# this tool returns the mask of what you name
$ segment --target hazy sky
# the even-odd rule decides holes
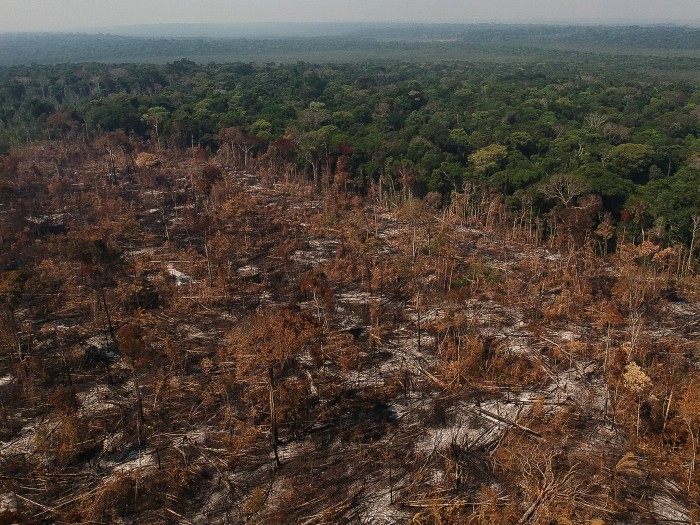
[[[27,31],[60,30],[118,25],[196,22],[234,22],[407,21],[437,22],[504,21],[591,21],[676,22],[697,24],[700,20],[700,0],[419,0],[2,0],[2,16],[0,20],[0,31]]]

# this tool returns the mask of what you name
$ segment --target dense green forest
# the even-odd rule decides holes
[[[535,214],[574,204],[576,196],[592,193],[601,197],[602,209],[634,236],[643,236],[649,228],[674,241],[691,242],[693,216],[700,213],[700,195],[696,178],[700,173],[700,95],[696,78],[700,62],[689,56],[666,57],[590,53],[526,47],[531,43],[587,44],[654,47],[668,51],[681,45],[690,51],[700,49],[697,30],[685,28],[627,28],[583,27],[567,33],[558,27],[478,26],[438,26],[388,27],[385,42],[377,40],[379,28],[364,29],[344,38],[240,40],[238,45],[261,53],[300,52],[306,49],[345,50],[364,45],[411,51],[448,54],[460,46],[491,46],[491,61],[362,61],[343,63],[198,63],[185,59],[165,64],[108,64],[98,63],[9,66],[0,69],[0,153],[9,154],[12,147],[32,140],[82,134],[95,136],[120,130],[138,140],[150,140],[159,148],[205,147],[214,152],[224,145],[248,159],[267,152],[293,162],[317,181],[347,173],[347,185],[365,193],[372,185],[422,196],[435,191],[446,205],[452,194],[473,183],[502,191],[510,209],[531,209]],[[4,42],[30,39],[39,47],[60,38],[79,47],[93,37],[121,54],[140,40],[125,37],[74,35],[50,36],[8,35]],[[155,43],[164,54],[207,52],[232,45],[225,39],[156,39]],[[507,61],[498,53],[509,47],[518,51]],[[562,195],[556,186],[564,184],[570,195]],[[97,55],[105,50],[99,46],[91,47]],[[71,45],[61,47],[70,56]]]

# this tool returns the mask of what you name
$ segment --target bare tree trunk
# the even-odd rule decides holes
[[[100,286],[98,294],[104,309],[106,318],[108,325],[110,336],[116,347],[117,345],[117,341],[111,319],[106,301],[106,296],[104,288]]]
[[[73,383],[71,374],[64,349],[59,340],[57,328],[54,324],[54,338],[56,347],[59,351],[61,355],[68,383],[71,388],[73,387]]]
[[[421,351],[421,326],[420,303],[420,292],[416,296],[416,304],[417,326],[417,350],[419,354]]]
[[[415,263],[417,254],[416,237],[416,228],[414,224],[413,228],[412,241],[412,260],[415,265]]]
[[[700,229],[700,216],[696,215],[692,217],[693,230],[692,228],[692,236],[688,256],[686,267],[686,272],[690,272],[692,264],[693,253],[695,249],[696,240],[697,234]]]
[[[673,396],[673,390],[672,388],[667,399],[666,406],[664,412],[664,419],[662,429],[662,433],[664,432],[667,425],[668,418],[670,410],[672,400]]]
[[[320,194],[321,192],[321,185],[320,168],[315,162],[313,163],[312,164],[312,169],[314,181],[314,185],[315,193]]]
[[[137,402],[137,433],[139,445],[141,445],[143,438],[143,429],[144,415],[143,404],[140,385],[135,367],[132,362],[131,367],[132,376],[134,384],[134,390]]]
[[[205,235],[204,240],[204,245],[209,279],[210,288],[213,288],[214,285],[213,280],[213,275],[208,246],[208,242],[207,235]]]
[[[16,356],[17,362],[21,362],[23,358],[23,354],[21,342],[21,339],[19,335],[19,328],[16,320],[14,308],[8,306],[7,313],[9,320],[9,328],[12,333],[12,338],[14,345],[13,345],[16,349],[16,355],[11,351],[9,352],[11,361],[14,361]]]
[[[276,468],[281,467],[278,451],[278,432],[276,410],[274,396],[274,371],[271,365],[268,370],[269,380],[269,397],[271,420],[271,444],[275,460],[275,464]]]
[[[108,150],[110,162],[110,172],[112,179],[113,184],[117,184],[116,171],[116,166],[112,149],[110,147]]]
[[[690,492],[692,481],[693,474],[695,469],[696,457],[696,449],[697,445],[694,430],[688,419],[684,418],[685,421],[688,427],[688,430],[691,437],[692,449],[692,454],[691,461],[689,466],[688,477],[687,490]]]

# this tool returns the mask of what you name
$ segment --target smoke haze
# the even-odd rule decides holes
[[[270,0],[201,0],[197,2],[178,0],[4,0],[0,28],[1,32],[80,30],[142,24],[283,22],[495,22],[557,22],[580,23],[677,23],[691,25],[700,25],[700,3],[696,0],[590,0],[585,2],[568,0],[492,0],[488,2],[473,0]]]

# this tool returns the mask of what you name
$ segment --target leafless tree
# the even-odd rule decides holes
[[[589,187],[585,180],[570,174],[556,174],[547,180],[541,187],[542,193],[547,197],[558,202],[565,207],[569,207],[577,197],[587,192]]]
[[[599,129],[607,122],[608,118],[607,116],[596,112],[589,113],[584,119],[584,124],[589,127],[595,129]]]

